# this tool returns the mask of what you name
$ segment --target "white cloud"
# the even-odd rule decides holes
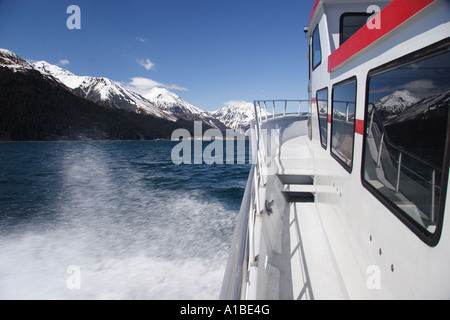
[[[59,61],[58,65],[61,65],[62,66],[70,64],[70,61],[66,59],[63,59]]]
[[[142,95],[148,93],[152,88],[157,87],[162,87],[168,89],[182,91],[188,91],[188,89],[174,84],[169,84],[171,85],[166,84],[150,79],[142,77],[135,77],[130,79],[132,81],[125,85],[128,89]]]
[[[247,101],[243,100],[231,100],[224,103],[225,107],[226,106],[241,105],[244,105],[248,103]]]
[[[373,90],[370,92],[377,93],[391,93],[398,90],[410,90],[413,94],[417,95],[428,94],[435,91],[438,87],[434,84],[433,80],[427,79],[418,79],[420,80],[415,80],[399,85],[391,87],[388,86]]]
[[[420,79],[422,80],[417,80],[409,82],[399,87],[404,88],[411,91],[416,91],[431,90],[436,88],[436,87],[433,82],[433,80],[425,79]]]
[[[150,59],[146,58],[148,59],[143,60],[145,59],[137,59],[138,64],[139,64],[145,68],[146,70],[150,70],[154,67],[154,63],[151,62]]]
[[[142,43],[147,43],[148,39],[140,37],[137,37],[136,40]]]

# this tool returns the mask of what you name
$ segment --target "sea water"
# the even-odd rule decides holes
[[[177,143],[166,141],[140,142],[115,141],[101,142],[0,143],[0,299],[218,299],[231,240],[249,170],[249,164],[175,165],[171,158],[171,151]]]

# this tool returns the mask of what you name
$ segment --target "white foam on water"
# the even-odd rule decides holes
[[[57,245],[52,240],[65,241],[48,235],[37,235],[29,234],[19,239],[12,239],[3,243],[0,253],[1,258],[0,265],[0,299],[158,299],[217,299],[224,268],[213,260],[196,258],[188,259],[177,259],[169,260],[137,253],[129,255],[109,256],[88,255],[80,251],[75,247]],[[73,275],[70,271],[70,266],[78,266],[80,271],[79,286],[75,288],[69,284]]]
[[[0,299],[218,299],[236,213],[226,209],[217,201],[200,201],[194,191],[162,191],[142,182],[140,174],[125,166],[119,178],[115,177],[113,166],[118,165],[101,151],[88,147],[81,152],[68,153],[64,159],[61,190],[54,190],[58,193],[55,214],[45,222],[18,233],[0,236]],[[78,275],[79,285],[74,288],[69,281]],[[79,274],[70,273],[70,266],[78,268]]]

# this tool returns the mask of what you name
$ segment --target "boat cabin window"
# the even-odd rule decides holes
[[[448,135],[450,96],[450,41],[446,41],[446,47],[441,44],[438,52],[425,49],[370,72],[368,78],[368,94],[365,112],[365,125],[363,171],[363,184],[402,220],[419,235],[425,234],[429,239],[435,232],[445,203],[448,164],[444,161]]]
[[[326,88],[316,92],[317,107],[319,123],[320,137],[322,147],[327,148],[327,138],[328,116],[328,88]]]
[[[340,46],[367,23],[369,18],[373,14],[369,14],[365,12],[360,13],[345,13],[341,15],[340,24]]]
[[[332,96],[332,114],[331,137],[331,153],[343,166],[347,171],[351,172],[353,156],[355,118],[356,98],[356,79],[354,76],[353,78],[337,84],[333,87]]]
[[[319,32],[319,27],[317,26],[314,31],[313,33],[312,40],[312,70],[316,69],[321,63],[322,58],[321,47]]]

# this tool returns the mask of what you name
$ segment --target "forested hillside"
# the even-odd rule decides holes
[[[170,139],[172,132],[178,128],[185,128],[192,132],[194,123],[182,120],[175,122],[123,110],[108,108],[78,97],[68,91],[55,82],[44,78],[38,71],[32,70],[25,73],[13,71],[7,68],[0,67],[0,141],[39,141],[62,140],[113,140]]]

